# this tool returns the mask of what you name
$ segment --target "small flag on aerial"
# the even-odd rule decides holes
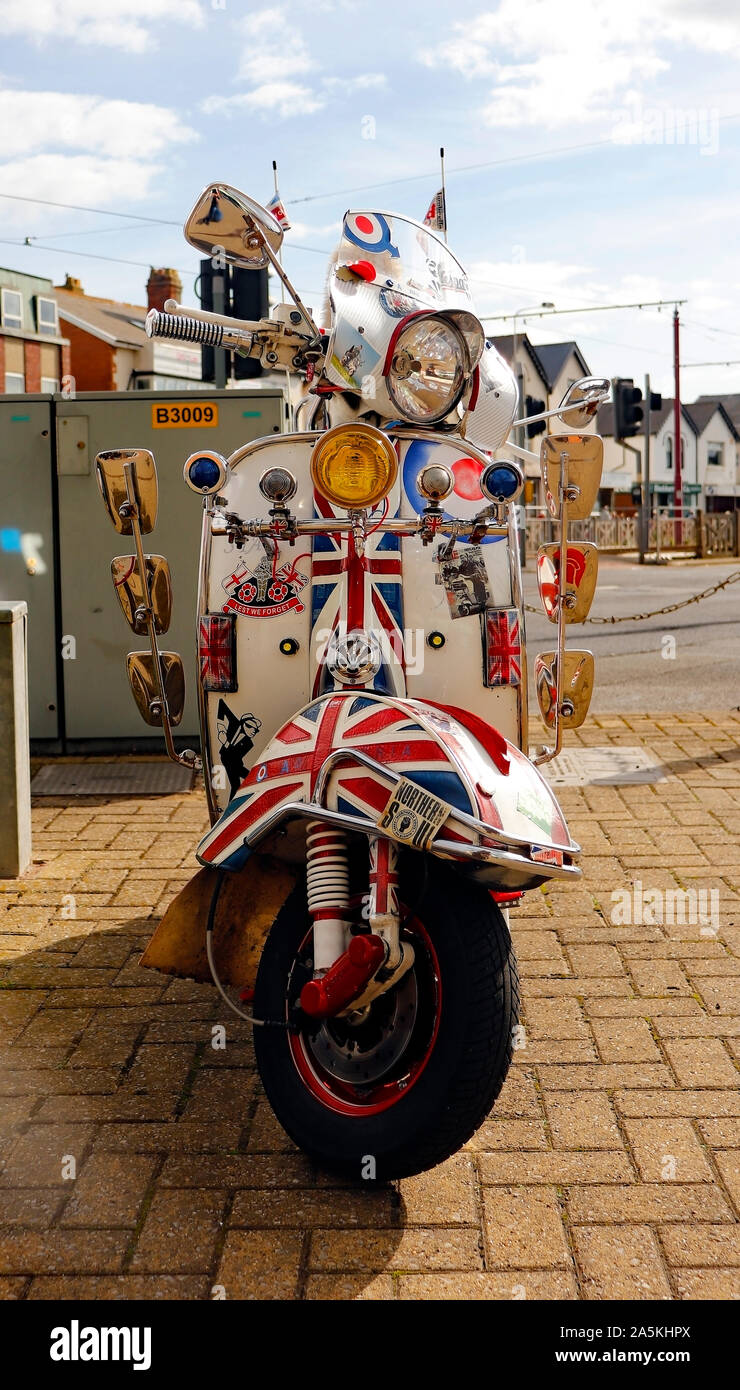
[[[291,225],[278,191],[266,205],[267,209],[275,218],[280,224],[284,231],[290,230]]]
[[[445,194],[442,188],[435,195],[430,204],[424,220],[424,224],[434,230],[446,233],[447,227],[446,215]]]

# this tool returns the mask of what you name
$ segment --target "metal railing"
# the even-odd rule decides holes
[[[700,511],[685,513],[679,522],[672,507],[655,507],[650,519],[648,543],[648,550],[655,553],[688,552],[697,556],[734,556],[740,553],[740,514],[734,511],[711,513]],[[634,509],[596,512],[584,520],[570,523],[571,540],[593,542],[603,552],[637,552],[639,548],[639,518]],[[526,519],[527,550],[534,553],[539,546],[558,539],[558,526],[549,516],[533,515],[528,511]]]

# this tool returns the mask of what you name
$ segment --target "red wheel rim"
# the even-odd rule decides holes
[[[309,1048],[304,1033],[287,1032],[288,1044],[296,1069],[307,1088],[320,1103],[335,1113],[358,1118],[376,1115],[399,1103],[417,1082],[425,1069],[436,1044],[441,1014],[442,989],[438,958],[426,929],[416,916],[405,921],[404,932],[412,936],[417,955],[412,971],[416,971],[418,964],[418,947],[422,946],[426,961],[425,977],[433,982],[433,1016],[425,1037],[420,1038],[406,1066],[406,1053],[399,1074],[374,1086],[359,1088],[334,1076],[320,1064]],[[301,946],[301,951],[311,939],[310,931]]]

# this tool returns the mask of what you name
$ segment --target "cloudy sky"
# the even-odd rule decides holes
[[[79,276],[87,292],[141,302],[149,264],[178,266],[191,303],[198,256],[185,245],[178,227],[203,184],[224,178],[265,202],[272,193],[272,159],[278,160],[281,192],[294,227],[287,240],[286,266],[310,304],[320,305],[325,261],[346,208],[395,210],[421,219],[437,186],[439,146],[446,147],[450,244],[472,274],[480,315],[501,315],[551,301],[563,311],[642,300],[687,299],[682,311],[683,398],[714,390],[740,391],[740,293],[737,258],[740,174],[740,8],[735,0],[651,0],[459,0],[454,6],[382,0],[316,0],[312,7],[247,0],[0,0],[0,264],[61,280],[66,272]],[[594,373],[652,378],[654,387],[672,393],[671,308],[575,313],[526,321],[533,341],[578,340]],[[490,323],[492,332],[510,331],[511,323]],[[35,199],[98,211],[53,207]]]

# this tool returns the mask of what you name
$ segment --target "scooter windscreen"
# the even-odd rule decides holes
[[[466,270],[441,239],[423,225],[391,213],[347,212],[330,273],[329,288],[332,322],[324,375],[333,385],[362,395],[385,419],[398,418],[409,424],[435,424],[448,413],[443,404],[438,415],[404,412],[403,398],[413,397],[413,381],[394,390],[391,362],[393,353],[409,344],[405,356],[413,373],[414,358],[429,358],[429,376],[442,377],[449,368],[445,361],[445,319],[465,342],[465,400],[485,402],[475,434],[485,448],[494,449],[505,439],[516,409],[516,384],[509,368],[485,335],[475,310]],[[423,400],[432,397],[421,382],[419,394]],[[417,321],[420,314],[434,315],[434,320]]]

